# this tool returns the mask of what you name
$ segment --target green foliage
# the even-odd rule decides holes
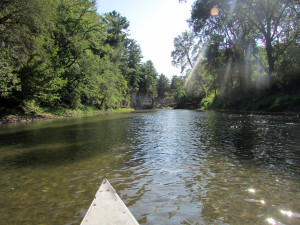
[[[181,68],[181,72],[186,71],[190,71],[193,67],[197,57],[199,46],[197,42],[196,43],[196,38],[195,34],[191,32],[185,31],[180,35],[175,38],[173,42],[174,42],[174,46],[175,50],[173,50],[171,54],[172,60],[173,58],[172,63],[173,65]]]
[[[9,1],[1,1],[0,12],[0,99],[7,105],[13,99],[18,99],[22,104],[23,111],[33,114],[42,113],[40,107],[61,109],[82,110],[88,107],[95,107],[99,109],[119,108],[130,105],[131,94],[141,92],[152,98],[156,97],[156,91],[157,75],[153,64],[148,62],[144,64],[141,63],[142,56],[140,47],[135,40],[128,38],[129,21],[119,13],[115,11],[107,13],[102,16],[96,13],[95,1],[87,0],[57,0],[53,1],[39,0],[13,0]],[[60,112],[64,115],[69,112]]]
[[[24,113],[24,115],[31,116],[43,116],[48,115],[45,112],[39,105],[35,100],[32,100],[28,101],[24,101],[22,104],[22,109]]]
[[[210,95],[202,99],[199,105],[199,108],[202,109],[206,109],[210,108],[215,98],[215,95],[214,94],[210,94]]]
[[[159,75],[157,86],[157,92],[158,98],[164,98],[166,97],[166,93],[170,90],[170,82],[168,78],[163,74]]]
[[[139,87],[138,94],[143,94],[148,96],[151,98],[156,98],[157,96],[157,77],[158,75],[156,71],[152,61],[148,61],[143,64],[142,64],[140,68],[141,72],[141,77],[139,83]]]
[[[105,14],[103,19],[107,28],[108,37],[106,41],[108,44],[115,48],[121,47],[120,46],[120,42],[121,44],[124,40],[126,36],[126,30],[127,30],[129,26],[129,22],[127,21],[126,17],[121,16],[121,14],[115,11],[113,11]],[[125,33],[124,31],[125,29]]]
[[[120,62],[119,68],[120,68],[122,73],[126,80],[129,88],[129,92],[131,93],[135,93],[138,91],[139,87],[139,82],[141,82],[141,61],[142,57],[141,50],[140,46],[137,44],[135,40],[127,38],[125,38],[123,42],[124,55],[121,57]]]
[[[43,108],[43,110],[51,116],[65,116],[77,114],[86,114],[99,113],[100,111],[100,110],[93,106],[83,106],[85,107],[75,109],[65,108],[60,107],[56,108]]]
[[[35,100],[41,103],[50,105],[54,105],[60,99],[59,95],[58,90],[62,87],[64,83],[63,79],[53,72],[52,68],[47,65],[39,56],[31,56],[28,60],[26,64],[20,69],[18,73],[21,81],[22,87],[21,94],[23,99],[30,100]]]
[[[193,29],[194,34],[189,35],[198,37],[203,44],[197,60],[193,68],[185,79],[185,84],[182,88],[183,95],[178,99],[173,91],[173,95],[178,107],[180,101],[185,100],[186,104],[198,104],[202,108],[224,108],[250,110],[295,110],[294,105],[299,101],[298,88],[300,83],[299,44],[299,28],[296,24],[300,4],[292,1],[281,0],[269,1],[265,0],[255,1],[243,0],[239,1],[227,0],[223,1],[207,0],[197,0],[194,4],[189,22]],[[184,34],[181,38],[177,37],[174,41],[175,49],[172,53],[176,60],[184,67],[188,61],[188,57],[182,61],[178,61],[178,57],[188,53],[195,45],[185,45]],[[218,8],[217,16],[211,14],[211,8]]]
[[[9,62],[7,62],[0,54],[0,72],[1,70],[0,77],[0,96],[3,97],[10,97],[12,94],[13,89],[20,90],[19,80],[15,73],[13,71],[12,67]]]
[[[186,104],[186,92],[184,89],[184,84],[185,82],[183,77],[173,76],[171,82],[170,92],[166,97],[169,102],[170,102],[170,106],[174,108],[185,108]]]

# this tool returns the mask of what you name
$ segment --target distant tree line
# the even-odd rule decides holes
[[[201,107],[206,108],[211,106],[219,108],[256,109],[285,110],[294,109],[300,110],[300,94],[299,90],[300,80],[300,51],[299,28],[299,1],[287,0],[198,0],[192,5],[191,17],[188,22],[193,31],[186,31],[174,39],[174,49],[172,53],[173,64],[181,68],[183,73],[180,90],[176,96],[178,107]]]
[[[157,83],[159,79],[152,61],[143,62],[141,49],[136,40],[129,38],[128,29],[130,24],[128,20],[115,11],[102,15],[96,14],[95,0],[0,0],[0,106],[2,113],[10,106],[15,107],[26,102],[31,102],[46,107],[56,107],[79,108],[85,106],[94,106],[101,109],[124,107],[130,107],[132,96],[144,95],[154,103],[154,99],[158,97]]]

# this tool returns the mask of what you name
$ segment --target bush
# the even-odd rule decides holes
[[[25,115],[32,116],[40,116],[45,114],[44,110],[37,104],[35,100],[28,100],[30,101],[25,101],[23,102],[21,107]]]

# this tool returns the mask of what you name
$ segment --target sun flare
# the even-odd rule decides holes
[[[211,9],[211,16],[215,16],[218,15],[219,11],[218,9],[214,7],[214,8]]]

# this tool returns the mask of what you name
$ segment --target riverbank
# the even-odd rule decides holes
[[[132,111],[135,109],[129,108],[123,108],[104,110],[100,110],[94,107],[89,106],[85,106],[85,107],[80,109],[58,108],[43,108],[35,106],[30,106],[26,105],[22,111],[18,111],[14,113],[10,113],[2,115],[0,115],[0,125],[4,124],[21,123],[25,123],[43,120],[58,119],[62,118],[75,117],[83,116],[88,115],[102,114],[114,112],[121,112]]]
[[[218,96],[216,97],[213,95],[203,99],[199,107],[203,109],[217,110],[240,111],[253,111],[257,112],[261,111],[266,112],[300,112],[300,93],[273,93],[263,92],[261,93],[234,94],[227,96]]]

